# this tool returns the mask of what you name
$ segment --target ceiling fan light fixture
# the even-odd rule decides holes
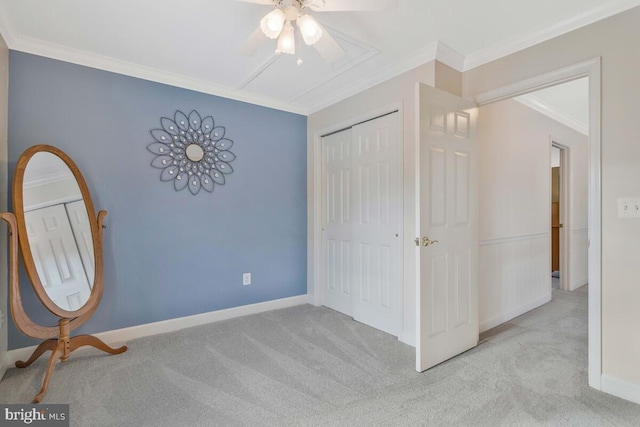
[[[318,41],[323,36],[323,31],[321,27],[317,21],[310,15],[307,14],[299,16],[296,22],[301,35],[303,39],[307,45],[312,45]]]
[[[274,39],[278,38],[281,33],[286,20],[285,13],[280,9],[276,8],[263,17],[260,22],[260,27],[265,36],[269,38]]]
[[[286,21],[278,39],[276,53],[295,54],[295,42],[294,29],[290,21]]]

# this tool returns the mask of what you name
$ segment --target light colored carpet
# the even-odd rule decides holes
[[[301,306],[230,320],[130,342],[128,353],[112,357],[93,350],[73,354],[69,361],[57,366],[44,403],[70,403],[72,426],[199,426],[341,425],[350,426],[400,425],[461,426],[639,426],[640,406],[596,391],[587,386],[587,293],[582,290],[574,292],[554,291],[553,302],[482,334],[479,347],[421,374],[414,372],[414,349],[389,336],[324,307]],[[40,361],[26,369],[10,369],[0,384],[0,403],[28,403],[39,388],[46,363]]]

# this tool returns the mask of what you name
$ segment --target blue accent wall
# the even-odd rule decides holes
[[[38,144],[54,145],[65,151],[76,163],[84,175],[96,208],[108,210],[104,234],[105,289],[101,303],[93,317],[73,334],[94,333],[298,295],[306,294],[306,117],[281,111],[18,52],[11,50],[9,61],[9,174],[13,176],[17,159],[26,148]],[[212,115],[216,124],[226,127],[226,137],[234,141],[232,152],[238,157],[232,164],[234,170],[224,186],[217,186],[211,194],[203,190],[195,196],[186,189],[176,193],[172,182],[160,182],[160,170],[149,166],[154,155],[145,148],[153,141],[150,130],[160,127],[160,117],[171,117],[178,109],[187,114],[195,108],[203,117]],[[57,320],[38,302],[22,268],[21,287],[27,311],[34,320],[54,325]],[[9,333],[9,348],[14,349],[39,343],[19,333],[11,321]],[[252,286],[242,286],[243,272],[252,272]]]

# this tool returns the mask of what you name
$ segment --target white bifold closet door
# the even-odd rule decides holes
[[[86,206],[83,200],[64,204],[77,246],[88,281],[91,285],[94,281],[95,275],[95,264],[92,235]]]
[[[29,242],[38,274],[48,296],[60,307],[69,311],[74,311],[79,309],[89,297],[91,289],[64,205],[60,204],[24,213]]]
[[[400,333],[402,302],[402,184],[402,148],[398,112],[356,125],[351,128],[322,138],[323,244],[322,270],[324,279],[323,296],[324,305],[351,316],[356,320],[396,336]]]

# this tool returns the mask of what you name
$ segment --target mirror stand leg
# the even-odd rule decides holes
[[[39,345],[31,356],[27,361],[16,361],[14,365],[18,368],[26,368],[34,362],[45,352],[50,350],[53,351],[56,347],[58,343],[58,340],[54,338],[43,341],[40,345]]]
[[[33,403],[39,403],[44,396],[47,390],[51,375],[56,364],[61,357],[65,352],[64,348],[67,344],[63,341],[58,341],[49,359],[48,366],[45,375],[43,379],[42,386],[38,394],[36,394],[32,402]]]
[[[83,346],[90,346],[113,355],[114,354],[121,354],[127,350],[127,346],[122,346],[118,348],[113,348],[104,343],[103,341],[96,337],[91,335],[79,335],[71,338],[70,351],[73,351]]]

